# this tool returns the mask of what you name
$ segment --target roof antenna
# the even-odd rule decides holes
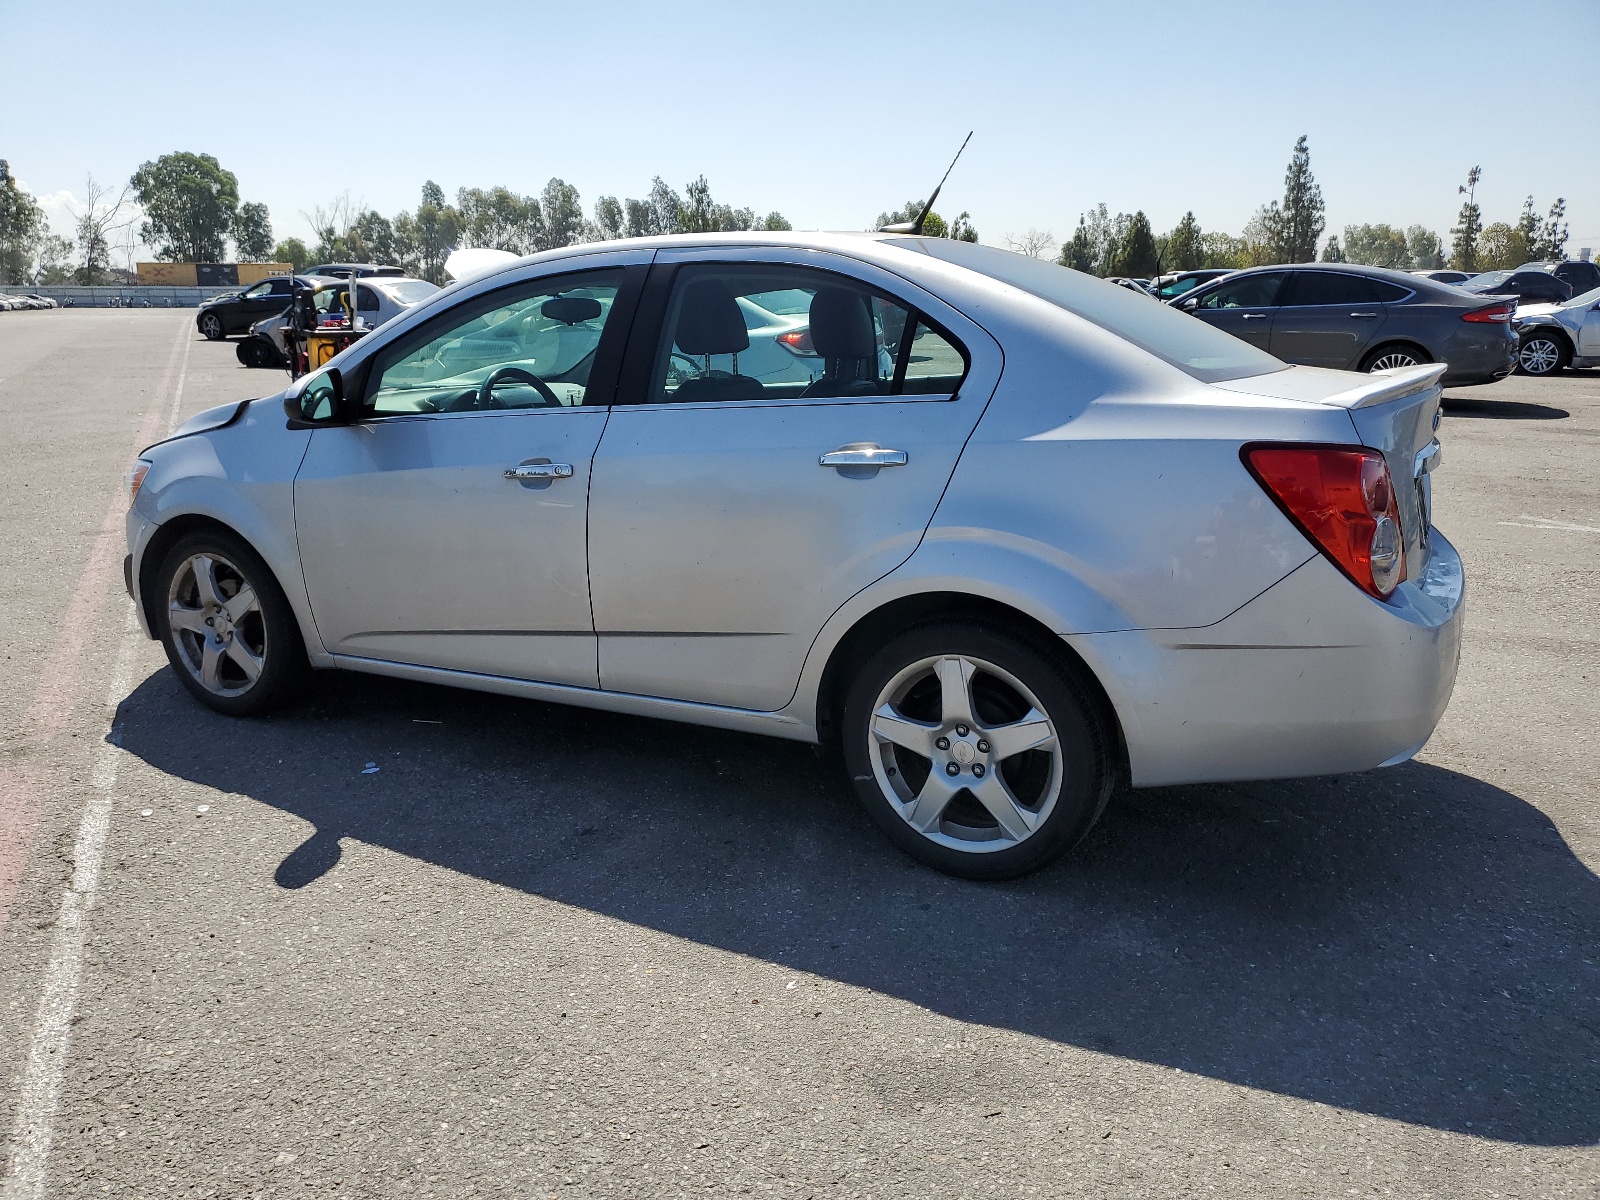
[[[896,223],[882,226],[878,232],[893,233],[908,233],[916,235],[922,235],[925,221],[930,213],[944,183],[973,135],[973,131],[969,131],[957,153],[915,221]]]

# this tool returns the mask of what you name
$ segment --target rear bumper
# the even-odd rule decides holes
[[[1431,556],[1420,578],[1406,581],[1387,604],[1364,595],[1320,555],[1218,624],[1199,630],[1129,631],[1067,638],[1101,680],[1121,720],[1135,787],[1354,772],[1406,760],[1424,746],[1449,702],[1457,670],[1464,603],[1464,582],[1459,554],[1435,530]]]
[[[1446,386],[1466,386],[1493,382],[1510,374],[1517,364],[1518,336],[1506,325],[1475,325],[1463,323],[1464,331],[1456,334],[1446,344],[1440,357],[1449,367],[1442,382]]]

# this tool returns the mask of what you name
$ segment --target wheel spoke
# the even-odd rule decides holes
[[[991,744],[991,753],[998,762],[1031,749],[1042,747],[1054,741],[1055,735],[1046,717],[1036,709],[1031,709],[1026,715],[1016,722],[983,730],[983,735]]]
[[[213,606],[220,607],[225,603],[218,590],[214,560],[206,555],[197,555],[191,562],[198,593],[202,606]]]
[[[248,682],[254,683],[261,673],[264,660],[252,652],[239,637],[234,637],[229,643],[226,649],[226,656],[236,664],[244,674]]]
[[[971,726],[975,724],[972,710],[971,681],[976,669],[970,661],[961,657],[949,656],[941,660],[937,670],[941,692],[941,716],[943,724],[948,725],[959,722]]]
[[[202,658],[200,672],[200,678],[203,685],[213,691],[220,691],[222,687],[220,676],[221,648],[210,637],[202,640]]]
[[[981,780],[976,780],[966,786],[995,819],[1009,838],[1019,841],[1024,839],[1034,830],[1037,817],[1019,804],[1004,781],[999,771],[993,771]]]
[[[914,802],[903,811],[903,816],[919,832],[928,833],[936,828],[945,810],[958,790],[940,770],[930,772]]]
[[[890,705],[884,704],[874,715],[871,722],[872,733],[879,738],[904,748],[925,758],[932,758],[934,750],[933,742],[938,726],[913,721],[896,713]]]
[[[259,604],[256,594],[248,584],[244,584],[236,594],[221,605],[231,621],[236,624],[250,613],[259,610]]]
[[[174,603],[169,607],[169,625],[175,631],[186,631],[195,633],[203,638],[207,633],[203,610],[196,608],[191,608]]]

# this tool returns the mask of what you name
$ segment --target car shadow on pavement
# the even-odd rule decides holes
[[[1556,420],[1569,418],[1571,414],[1565,409],[1534,403],[1487,399],[1456,397],[1446,395],[1441,399],[1441,408],[1446,416],[1497,419],[1524,420]]]
[[[942,877],[905,859],[878,834],[827,765],[803,744],[359,676],[329,675],[303,707],[244,727],[198,708],[164,669],[144,682],[121,708],[122,746],[157,769],[296,814],[316,829],[300,847],[285,845],[277,886],[314,887],[338,864],[340,840],[361,840],[440,867],[709,945],[888,994],[955,1018],[1427,1127],[1525,1144],[1588,1145],[1600,1142],[1600,884],[1536,807],[1490,783],[1419,762],[1357,776],[1123,793],[1081,848],[1051,870],[1013,884],[979,885]]]

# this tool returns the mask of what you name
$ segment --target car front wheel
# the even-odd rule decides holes
[[[1531,333],[1523,336],[1519,344],[1517,368],[1518,373],[1534,376],[1544,376],[1558,373],[1567,366],[1568,356],[1567,347],[1555,336],[1543,333]]]
[[[1108,801],[1114,778],[1108,729],[1086,687],[1043,646],[1026,637],[975,622],[927,625],[896,636],[863,666],[850,686],[840,724],[845,764],[862,803],[877,825],[908,854],[943,872],[972,879],[1008,879],[1039,869],[1070,849],[1088,832]]]
[[[199,318],[199,330],[207,340],[222,340],[224,336],[224,329],[219,316],[214,313],[206,313]]]
[[[279,706],[296,694],[309,671],[304,646],[290,606],[264,561],[239,539],[218,530],[181,537],[166,555],[155,580],[157,630],[173,670],[190,693],[213,710],[232,716],[252,716]]]

